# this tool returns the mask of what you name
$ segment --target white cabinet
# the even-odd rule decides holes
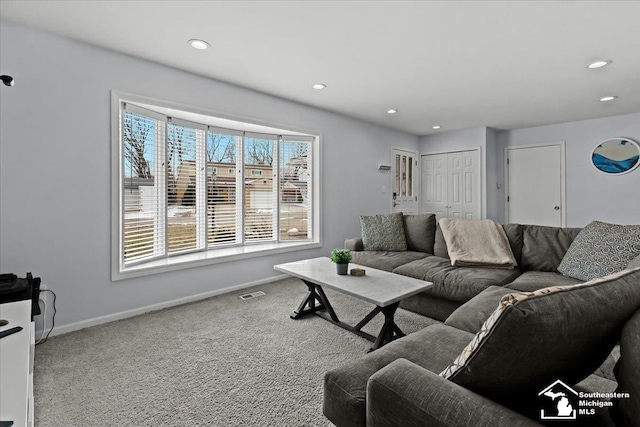
[[[33,426],[33,373],[35,326],[31,319],[31,300],[22,301],[0,304],[0,319],[9,321],[7,325],[0,327],[1,332],[16,327],[23,327],[21,331],[0,339],[0,421],[14,421],[13,427]]]
[[[421,213],[436,213],[436,220],[446,217],[469,219],[481,219],[481,176],[480,153],[478,149],[473,150],[450,152],[434,154],[426,154],[421,156],[422,168],[422,192]]]

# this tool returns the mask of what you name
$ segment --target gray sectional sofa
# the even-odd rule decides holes
[[[449,259],[446,243],[442,233],[436,226],[435,215],[404,215],[407,251],[396,252],[386,251],[365,251],[361,238],[353,238],[345,241],[345,248],[351,250],[354,263],[432,282],[434,286],[420,294],[402,301],[400,307],[443,321],[457,308],[490,286],[499,286],[518,291],[531,291],[555,285],[578,284],[580,280],[560,274],[557,269],[569,247],[581,229],[538,226],[530,225],[510,224],[503,226],[518,265],[514,270],[466,267],[453,267]]]
[[[570,400],[577,418],[566,423],[575,426],[640,426],[640,255],[621,273],[587,282],[559,274],[558,266],[580,229],[544,227],[514,224],[503,226],[518,264],[515,270],[452,267],[447,255],[445,241],[431,216],[404,216],[407,252],[364,251],[361,239],[349,239],[344,246],[352,250],[353,262],[434,282],[433,289],[401,303],[405,308],[444,321],[397,340],[344,366],[329,371],[325,374],[323,412],[337,427],[363,426],[380,427],[403,426],[525,426],[566,424],[558,420],[541,420],[542,411],[549,402],[557,403],[541,394],[545,387],[560,380],[572,389],[564,394],[629,392],[629,397],[618,399],[604,396],[599,402],[611,402],[614,406],[581,407],[577,399]],[[640,240],[636,237],[632,244],[639,248]]]

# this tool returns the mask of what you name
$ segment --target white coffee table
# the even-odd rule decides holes
[[[394,321],[394,315],[401,300],[405,298],[419,293],[430,287],[433,283],[354,264],[350,264],[349,268],[363,268],[367,271],[365,276],[337,275],[335,264],[325,257],[321,257],[295,262],[275,265],[273,269],[301,279],[308,286],[308,292],[299,306],[290,317],[294,319],[299,319],[308,314],[314,314],[340,327],[350,331],[373,342],[370,352],[375,350],[396,339],[405,335]],[[340,321],[324,292],[323,287],[332,289],[371,303],[377,306],[356,325],[352,326]],[[380,312],[386,317],[380,332],[376,337],[360,330]]]

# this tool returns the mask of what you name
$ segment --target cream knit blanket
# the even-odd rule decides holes
[[[501,225],[491,220],[472,220],[449,218],[443,218],[438,221],[446,242],[452,266],[475,266],[512,269],[518,265],[511,250],[508,239]]]

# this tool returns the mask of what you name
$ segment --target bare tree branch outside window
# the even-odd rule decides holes
[[[235,163],[236,159],[236,137],[232,135],[219,134],[215,133],[209,133],[207,140],[207,159],[209,162],[220,163]]]
[[[145,158],[145,154],[147,146],[147,141],[154,126],[153,122],[135,114],[129,113],[125,113],[123,122],[124,138],[124,142],[123,146],[125,161],[130,167],[135,176],[142,178],[153,178],[149,162]]]
[[[251,165],[273,165],[273,142],[269,140],[248,138],[246,141],[245,154],[246,158],[244,163]]]

